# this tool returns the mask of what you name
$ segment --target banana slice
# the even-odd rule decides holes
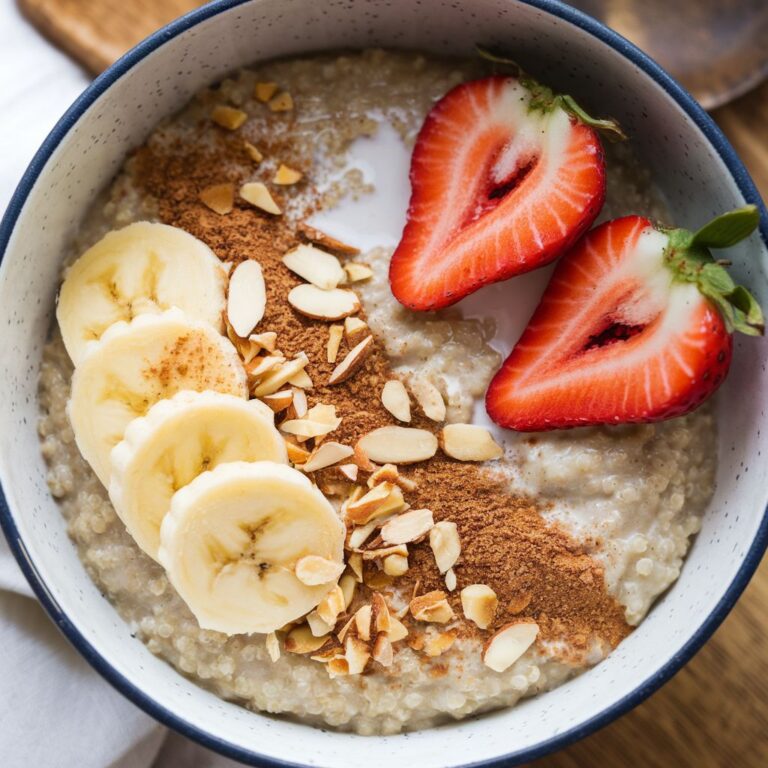
[[[89,341],[98,340],[108,327],[118,321],[128,321],[143,313],[157,313],[175,306],[186,312],[193,318],[206,321],[221,331],[227,279],[226,268],[205,244],[183,230],[159,223],[138,222],[108,234],[83,254],[67,271],[60,291],[57,308],[57,318],[67,350],[75,365],[79,365]]]
[[[311,611],[333,587],[336,581],[314,586],[303,584],[295,574],[296,563],[310,554],[342,564],[344,527],[330,503],[305,475],[287,465],[264,461],[255,463],[237,462],[223,464],[200,475],[173,496],[170,510],[162,522],[159,561],[165,568],[171,582],[198,620],[201,627],[229,634],[273,631]]]
[[[259,400],[246,401],[234,396],[211,391],[205,392],[183,391],[153,405],[146,416],[134,419],[127,427],[124,438],[111,452],[111,474],[109,494],[115,509],[136,542],[147,554],[156,559],[160,541],[160,525],[169,508],[174,492],[188,483],[201,473],[225,462],[269,460],[280,463],[288,463],[285,442],[274,425],[274,412]]]
[[[104,485],[108,487],[110,472],[110,451],[122,440],[128,424],[135,418],[144,415],[155,402],[183,390],[213,390],[247,398],[246,373],[233,345],[206,322],[192,320],[177,308],[158,315],[150,314],[141,315],[129,323],[119,322],[110,327],[98,341],[92,343],[73,375],[71,393],[67,409],[79,450]]]

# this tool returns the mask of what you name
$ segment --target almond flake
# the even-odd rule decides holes
[[[294,387],[292,388],[293,398],[293,403],[294,415],[298,418],[304,418],[308,412],[308,404],[306,394],[302,389]]]
[[[341,319],[360,311],[360,303],[358,297],[353,291],[338,288],[327,290],[323,290],[312,284],[303,284],[295,287],[288,293],[288,301],[294,309],[307,317],[318,320],[333,321]]]
[[[279,425],[279,429],[283,432],[297,436],[300,442],[313,438],[321,437],[328,434],[336,429],[337,427],[326,423],[312,420],[308,418],[302,419],[292,419],[284,422]]]
[[[304,222],[298,225],[298,231],[309,241],[345,255],[355,256],[359,254],[359,249],[348,245],[339,240]]]
[[[383,482],[388,482],[397,483],[399,479],[399,472],[397,466],[393,464],[386,464],[374,471],[368,479],[367,484],[370,489]]]
[[[332,363],[336,362],[341,342],[343,338],[343,326],[334,324],[329,327],[329,336],[326,348],[327,356],[327,362]]]
[[[307,586],[316,586],[325,584],[336,581],[340,576],[344,569],[344,564],[315,555],[308,555],[297,561],[295,568],[295,572],[297,579]]]
[[[343,281],[345,274],[344,270],[335,256],[311,245],[301,244],[288,251],[282,258],[283,264],[298,276],[320,289],[325,290],[330,290],[335,288]]]
[[[362,555],[358,553],[353,553],[348,556],[347,563],[352,571],[358,583],[363,583],[363,562]]]
[[[313,472],[336,464],[352,455],[353,449],[336,442],[326,442],[313,452],[303,468],[304,472]]]
[[[373,272],[370,267],[362,263],[348,262],[344,266],[348,282],[359,282],[368,280],[373,277]]]
[[[293,392],[290,390],[284,390],[265,396],[262,399],[276,414],[288,408],[292,404],[293,396]]]
[[[432,433],[422,429],[408,428],[396,426],[389,426],[376,429],[362,437],[357,443],[373,462],[384,463],[405,464],[419,462],[432,458],[437,450],[437,439]]]
[[[343,613],[347,606],[345,596],[341,586],[338,583],[320,602],[316,609],[319,618],[330,626],[335,626],[339,616]]]
[[[364,561],[376,560],[396,555],[396,556],[407,557],[408,553],[407,545],[401,544],[393,545],[371,549],[362,550],[362,556]]]
[[[408,557],[398,554],[392,554],[385,557],[382,562],[383,571],[388,575],[394,577],[399,577],[405,574],[409,568]]]
[[[216,105],[211,113],[211,119],[219,126],[232,131],[236,130],[244,124],[248,117],[245,111],[224,105]]]
[[[287,451],[287,455],[290,462],[296,465],[302,465],[306,462],[310,455],[310,453],[300,446],[294,444],[286,440],[285,442]]]
[[[259,351],[260,350],[264,350],[270,353],[276,352],[276,340],[277,336],[275,332],[268,331],[263,333],[249,335],[248,342]]]
[[[444,592],[438,590],[429,592],[413,598],[410,603],[410,611],[414,618],[420,621],[439,623],[446,623],[450,621],[454,618],[454,614],[447,600]]]
[[[269,100],[268,105],[272,112],[282,112],[291,111],[294,106],[292,96],[287,92],[283,92]]]
[[[444,579],[446,588],[449,592],[453,592],[457,586],[457,578],[453,568],[449,568],[445,575]]]
[[[346,636],[351,630],[355,622],[355,615],[348,619],[337,634],[337,639],[343,643]]]
[[[266,635],[265,643],[268,654],[273,663],[278,661],[281,655],[279,641],[274,631]]]
[[[330,636],[315,637],[312,633],[308,625],[302,624],[289,632],[284,641],[284,647],[287,652],[299,654],[306,654],[313,653],[320,649],[328,640]]]
[[[390,629],[388,633],[388,636],[391,642],[397,642],[403,639],[408,635],[408,631],[404,624],[400,620],[393,616],[390,616]]]
[[[361,640],[349,634],[345,639],[344,643],[345,647],[345,659],[348,665],[348,673],[352,675],[357,674],[362,674],[370,657],[370,653],[367,645]]]
[[[362,605],[354,615],[356,630],[359,638],[367,642],[371,639],[372,609],[370,605]]]
[[[244,145],[247,153],[252,161],[256,163],[260,163],[263,159],[263,155],[259,149],[254,145],[245,140]]]
[[[356,464],[343,464],[338,467],[339,472],[341,472],[344,477],[352,482],[356,482],[357,480],[359,468]]]
[[[438,389],[426,378],[420,377],[411,382],[411,390],[415,398],[426,416],[433,421],[440,422],[444,421],[446,416],[446,407],[442,396]]]
[[[266,305],[266,290],[262,270],[260,264],[253,260],[247,260],[240,263],[235,269],[230,278],[227,305],[227,319],[237,335],[246,338],[263,317]]]
[[[353,460],[358,467],[365,472],[371,472],[375,471],[376,467],[370,460],[360,446],[358,441],[354,448]]]
[[[263,357],[255,357],[250,362],[245,365],[245,369],[248,376],[251,380],[259,379],[285,362],[285,358],[280,355],[268,355]]]
[[[457,562],[461,549],[460,540],[456,524],[448,521],[440,521],[431,529],[429,540],[440,574],[446,573]]]
[[[482,584],[473,584],[462,589],[460,595],[463,613],[466,618],[472,621],[481,629],[487,629],[494,621],[498,606],[498,599],[495,592],[489,586]]]
[[[344,332],[347,343],[350,347],[354,347],[370,334],[367,324],[362,319],[355,317],[346,317],[344,324]]]
[[[339,582],[339,587],[342,592],[344,603],[343,611],[344,610],[348,609],[354,598],[357,585],[357,579],[353,574],[345,573],[341,578]]]
[[[328,385],[333,385],[341,383],[348,379],[360,368],[367,357],[373,349],[373,336],[369,336],[358,344],[347,354],[342,362],[337,365],[328,380]]]
[[[497,631],[487,642],[484,647],[482,657],[483,661],[488,667],[497,672],[503,672],[518,660],[530,647],[534,643],[539,631],[539,627],[535,622],[528,620],[523,620],[506,625]]]
[[[386,382],[382,390],[381,397],[382,403],[387,410],[397,419],[402,422],[409,423],[411,420],[411,415],[410,400],[406,388],[400,380],[394,379]]]
[[[372,615],[372,625],[376,633],[385,632],[389,632],[391,628],[391,616],[385,599],[380,593],[374,592],[371,597]]]
[[[229,183],[223,183],[207,187],[199,192],[199,199],[211,210],[220,215],[227,215],[233,210],[234,204],[235,189],[233,184]]]
[[[309,361],[305,353],[301,352],[294,360],[284,363],[277,369],[267,374],[258,385],[254,388],[253,393],[256,397],[259,397],[276,392],[285,384],[292,380],[296,375],[302,371]]]
[[[393,662],[394,655],[391,641],[385,632],[381,632],[377,636],[372,649],[372,658],[383,667],[390,667]]]
[[[434,526],[433,513],[427,509],[417,509],[408,511],[393,518],[382,527],[381,536],[386,544],[406,544],[415,541],[428,533]]]
[[[378,521],[374,519],[364,525],[354,527],[348,538],[347,544],[350,549],[360,549],[377,527]]]
[[[497,459],[503,456],[504,451],[495,441],[488,430],[479,426],[468,424],[451,424],[445,426],[441,432],[440,441],[442,449],[448,456],[461,461],[484,461]]]
[[[381,517],[390,513],[400,511],[405,505],[401,490],[398,486],[385,482],[373,488],[356,501],[347,505],[346,510],[347,519],[354,523],[362,525],[377,517]]]
[[[241,198],[250,204],[270,214],[281,215],[281,210],[264,184],[260,182],[248,182],[241,186],[239,192]]]
[[[423,648],[424,653],[429,657],[436,657],[441,655],[453,645],[457,636],[455,631],[430,634],[426,637]]]
[[[254,91],[254,95],[257,100],[263,103],[268,102],[276,93],[278,89],[278,84],[273,82],[257,82]]]
[[[328,635],[333,630],[334,626],[333,624],[329,624],[320,617],[317,611],[313,611],[306,615],[306,620],[312,634],[316,637],[322,637]]]
[[[288,380],[288,383],[295,387],[307,390],[313,388],[313,382],[305,370],[300,370]]]
[[[284,186],[296,184],[301,180],[303,176],[302,172],[291,168],[284,164],[280,164],[272,180],[273,183],[279,185]]]

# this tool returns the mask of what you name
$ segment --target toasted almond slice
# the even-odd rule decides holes
[[[407,545],[400,544],[370,549],[362,550],[362,556],[364,561],[369,561],[382,559],[393,555],[397,555],[403,557],[407,557],[408,553]]]
[[[423,651],[429,657],[436,657],[441,655],[449,649],[455,642],[457,635],[456,631],[450,631],[446,632],[441,632],[427,635],[424,642]]]
[[[462,589],[460,595],[463,612],[466,618],[472,621],[481,629],[487,629],[494,621],[498,606],[498,599],[493,589],[483,584],[472,584]]]
[[[240,188],[239,193],[242,199],[254,206],[268,213],[276,215],[280,215],[282,211],[273,198],[266,186],[260,182],[250,182],[243,184]]]
[[[373,270],[367,265],[361,263],[351,262],[347,262],[344,266],[348,282],[355,282],[366,281],[373,277]]]
[[[393,616],[390,616],[390,628],[388,635],[391,642],[397,642],[403,639],[408,635],[408,631],[404,624],[397,618]]]
[[[308,412],[308,405],[306,393],[301,388],[292,387],[293,397],[293,404],[295,416],[298,418],[304,418]]]
[[[323,290],[312,284],[303,284],[295,287],[289,292],[288,301],[292,307],[305,316],[318,320],[333,321],[342,319],[359,311],[360,307],[359,299],[353,291],[337,288],[329,290]]]
[[[313,653],[321,648],[328,640],[330,636],[315,637],[312,633],[308,625],[302,624],[289,632],[284,641],[284,647],[287,652],[299,654],[306,654]]]
[[[369,336],[358,344],[347,354],[342,362],[337,365],[328,380],[328,385],[333,385],[341,383],[350,378],[361,366],[374,347],[374,343],[373,336]]]
[[[288,408],[292,404],[293,396],[293,392],[290,390],[284,390],[265,396],[262,399],[276,414]]]
[[[461,551],[461,545],[457,527],[455,523],[447,521],[440,521],[431,529],[429,540],[440,574],[446,573],[457,561]]]
[[[278,84],[273,82],[257,82],[255,86],[254,95],[257,100],[263,103],[268,102],[276,93],[278,89]]]
[[[331,363],[335,363],[337,359],[338,353],[343,337],[343,326],[334,324],[329,327],[329,336],[326,347],[326,352],[327,362]]]
[[[285,421],[279,425],[279,429],[283,432],[297,436],[301,441],[326,435],[335,430],[335,426],[322,422],[312,420],[307,417],[302,419],[293,419]]]
[[[261,332],[263,333],[249,335],[248,340],[250,344],[258,348],[258,350],[264,350],[270,353],[276,352],[276,342],[277,334],[271,331]]]
[[[386,574],[393,577],[399,577],[405,574],[409,568],[408,557],[398,554],[392,554],[385,557],[382,562],[383,569]]]
[[[386,544],[406,544],[415,541],[428,533],[434,526],[433,513],[427,509],[418,509],[405,512],[393,518],[382,527],[381,536]]]
[[[286,186],[292,185],[298,183],[303,177],[303,173],[284,164],[280,164],[274,175],[272,182],[277,185]]]
[[[211,119],[219,126],[232,131],[239,129],[247,120],[247,113],[239,109],[224,105],[216,105],[211,112]]]
[[[318,288],[324,290],[330,290],[336,288],[344,279],[345,273],[337,257],[311,245],[300,244],[283,255],[282,261],[285,266],[300,277]]]
[[[352,455],[353,451],[351,447],[335,442],[325,442],[317,449],[312,454],[302,469],[306,472],[313,472],[336,464]]]
[[[442,396],[438,389],[427,379],[423,377],[418,377],[411,382],[411,390],[415,398],[425,414],[429,419],[439,422],[444,421],[446,416],[446,407]]]
[[[250,362],[245,365],[245,370],[250,380],[260,379],[269,372],[286,362],[284,357],[280,355],[268,355],[261,357],[254,357]]]
[[[367,324],[359,318],[355,317],[346,317],[344,324],[344,332],[347,343],[350,347],[354,347],[370,334]]]
[[[342,592],[344,602],[344,606],[343,610],[347,610],[353,601],[357,585],[357,580],[353,573],[345,573],[341,578],[339,582],[339,586]]]
[[[318,615],[320,619],[329,625],[335,626],[339,616],[343,613],[346,608],[346,603],[343,590],[338,583],[320,602],[316,609]]]
[[[372,472],[376,470],[376,466],[370,460],[360,446],[359,443],[354,446],[354,455],[353,461],[363,472]]]
[[[234,204],[235,189],[233,184],[229,183],[223,183],[207,187],[199,192],[199,199],[211,210],[220,215],[227,215],[233,210]]]
[[[397,419],[402,422],[409,423],[411,420],[411,415],[410,400],[406,388],[400,380],[394,379],[386,382],[382,390],[381,397],[382,403],[387,410]]]
[[[352,482],[356,482],[357,480],[359,468],[356,464],[343,464],[338,467],[338,469],[344,477]]]
[[[391,628],[391,618],[388,606],[382,594],[375,591],[371,596],[372,616],[372,624],[376,633],[385,632],[389,632]]]
[[[316,637],[322,637],[328,635],[334,628],[333,624],[329,624],[320,617],[317,611],[313,611],[306,615],[306,620],[312,634]]]
[[[360,639],[350,634],[346,637],[344,642],[345,648],[345,660],[347,661],[349,674],[362,674],[370,658],[370,654],[367,644]]]
[[[267,633],[265,641],[266,648],[270,658],[273,663],[278,661],[281,655],[279,641],[275,632]]]
[[[372,649],[372,658],[383,667],[390,667],[393,662],[394,655],[391,641],[386,632],[380,632],[377,636]]]
[[[484,461],[497,459],[503,456],[504,451],[495,441],[488,430],[479,426],[468,424],[451,424],[444,427],[440,436],[441,449],[450,457],[463,461]]]
[[[372,610],[371,605],[362,605],[357,611],[354,616],[356,630],[359,638],[367,642],[371,639],[371,632]]]
[[[308,555],[298,560],[295,567],[295,574],[299,581],[308,586],[317,586],[336,581],[340,576],[344,569],[344,564],[315,555]]]
[[[416,620],[437,623],[446,623],[450,621],[454,618],[454,614],[447,600],[444,591],[435,590],[413,598],[409,605],[411,613]]]
[[[245,140],[244,145],[247,153],[252,161],[256,163],[260,163],[263,159],[263,154],[256,146],[249,142]]]
[[[444,580],[446,588],[449,592],[453,592],[457,586],[457,578],[454,570],[451,567],[445,574]]]
[[[294,106],[293,100],[291,94],[287,92],[283,92],[269,100],[268,105],[272,112],[284,112],[291,111]]]
[[[346,510],[347,518],[353,523],[362,525],[375,518],[381,517],[387,514],[400,511],[405,505],[401,489],[397,486],[390,483],[382,483],[369,491],[359,499],[347,505]]]
[[[350,549],[360,549],[377,527],[378,521],[375,519],[363,525],[354,527],[350,533],[348,538],[347,545]]]
[[[314,227],[305,222],[301,222],[298,226],[298,231],[309,241],[345,255],[355,256],[360,253],[359,249],[346,244]]]
[[[260,264],[253,260],[247,260],[240,263],[235,269],[230,278],[227,305],[227,319],[237,335],[246,338],[263,317],[266,305],[266,290],[262,270]]]
[[[257,397],[259,397],[276,392],[285,384],[293,379],[296,375],[302,371],[309,361],[305,353],[301,352],[294,360],[284,363],[277,369],[268,373],[254,389],[253,394]]]
[[[534,643],[539,631],[538,625],[533,620],[520,620],[506,625],[497,631],[485,644],[482,655],[483,662],[490,668],[497,672],[503,672],[518,660],[530,647]]]
[[[290,462],[296,465],[303,465],[309,457],[310,453],[300,446],[286,440],[287,455]]]
[[[376,429],[362,437],[358,442],[361,448],[372,461],[380,463],[406,464],[419,462],[432,458],[437,450],[437,438],[427,430],[394,426],[388,426]]]
[[[371,488],[384,482],[398,483],[399,477],[399,472],[397,466],[393,464],[386,464],[374,471],[368,479],[367,484],[369,488]]]

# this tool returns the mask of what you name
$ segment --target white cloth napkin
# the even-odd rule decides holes
[[[0,535],[0,731],[0,765],[5,768],[233,768],[239,764],[214,754],[182,737],[169,732],[116,692],[79,657],[41,609],[3,539]],[[0,211],[4,211],[15,187],[31,157],[56,120],[89,82],[87,75],[69,59],[51,46],[20,16],[14,1],[0,1]]]

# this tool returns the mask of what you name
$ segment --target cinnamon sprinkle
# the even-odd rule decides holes
[[[532,500],[513,496],[503,480],[476,465],[455,461],[439,452],[433,459],[400,471],[419,485],[404,495],[412,507],[432,509],[435,521],[450,520],[457,524],[462,548],[455,570],[458,586],[448,599],[457,617],[462,617],[459,591],[468,584],[485,583],[497,593],[499,605],[494,625],[484,632],[467,620],[460,623],[461,634],[486,636],[515,617],[533,618],[540,626],[539,641],[565,641],[568,650],[547,650],[569,663],[582,664],[595,643],[606,649],[615,647],[630,631],[619,603],[607,593],[602,566],[579,543],[558,527],[544,521]],[[281,262],[282,255],[302,239],[284,218],[266,215],[237,200],[231,214],[221,217],[200,202],[199,193],[207,187],[225,182],[240,183],[253,179],[253,165],[242,151],[242,139],[201,126],[198,141],[153,138],[133,156],[132,168],[137,189],[153,198],[160,221],[182,228],[206,243],[224,261],[236,263],[252,257],[261,263],[267,290],[266,311],[258,329],[276,332],[280,349],[288,359],[303,351],[311,360],[306,369],[316,386],[307,393],[310,407],[318,402],[335,405],[342,422],[332,435],[335,441],[352,446],[367,431],[394,423],[379,397],[392,372],[381,346],[377,344],[361,369],[349,380],[330,387],[325,385],[335,365],[326,361],[328,324],[301,316],[286,302],[289,290],[301,282]],[[417,589],[419,593],[446,589],[427,541],[409,547],[410,570],[395,582],[406,591]],[[434,430],[436,425],[416,412],[410,426]],[[408,644],[423,644],[418,626],[412,625]],[[370,601],[370,589],[361,584],[356,601]],[[284,187],[279,194],[281,200],[295,192]],[[377,581],[382,586],[392,580],[381,573]],[[268,145],[264,137],[251,137],[260,146]],[[283,157],[290,158],[289,147],[283,147]],[[339,359],[348,347],[344,341]]]

